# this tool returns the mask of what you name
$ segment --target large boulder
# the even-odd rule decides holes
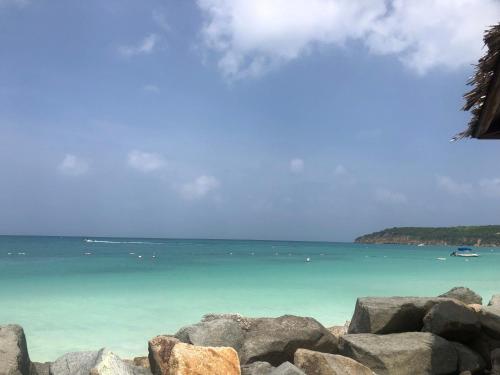
[[[465,304],[477,304],[482,305],[482,297],[471,289],[464,287],[455,287],[438,297],[452,298],[461,302]]]
[[[500,339],[500,306],[488,306],[481,309],[479,313],[479,318],[483,331],[493,338]]]
[[[66,354],[60,357],[50,365],[50,374],[53,375],[138,375],[145,375],[149,373],[147,369],[130,365],[121,360],[117,355],[105,348],[98,351],[76,352]]]
[[[288,361],[283,363],[271,371],[270,375],[306,375],[304,372],[297,367]]]
[[[500,349],[496,349],[491,352],[491,370],[490,375],[500,375]]]
[[[25,335],[22,327],[18,325],[0,325],[0,375],[29,375],[35,372],[34,367],[31,362],[28,353]]]
[[[170,355],[168,372],[163,373],[163,375],[218,375],[222,374],[229,375],[240,375],[240,366],[237,353],[233,348],[227,347],[204,347],[181,343],[177,343],[173,348]]]
[[[214,318],[210,319],[205,318],[199,323],[184,327],[177,332],[175,336],[177,338],[182,342],[200,346],[226,346],[233,347],[237,352],[241,349],[244,339],[244,332],[238,321],[224,317],[217,319]]]
[[[275,367],[274,367],[270,364],[267,362],[257,361],[259,362],[255,362],[241,366],[241,375],[270,375],[272,371]]]
[[[287,315],[276,318],[244,318],[238,315],[210,315],[204,317],[201,323],[183,328],[174,336],[184,342],[205,346],[210,344],[214,346],[229,346],[237,350],[242,365],[258,361],[269,362],[272,366],[277,366],[286,361],[292,361],[295,350],[302,348],[326,352],[336,352],[338,341],[328,330],[315,320],[310,318]]]
[[[488,304],[488,306],[500,306],[500,294],[496,294],[492,296]]]
[[[152,339],[148,341],[148,355],[150,366],[151,371],[153,375],[162,375],[169,374],[169,362],[172,350],[174,346],[181,342],[177,338],[170,336],[163,335],[161,336],[157,336]]]
[[[451,343],[440,337],[427,332],[409,332],[405,333],[383,335],[367,334],[349,334],[342,337],[339,344],[340,353],[357,361],[368,367],[378,375],[431,375],[450,374],[456,372],[458,365],[458,358],[456,349]]]
[[[35,369],[35,374],[38,375],[50,375],[50,362],[41,363],[35,362],[33,362],[33,365]]]
[[[458,369],[459,373],[470,371],[471,374],[482,374],[484,369],[486,368],[486,363],[484,359],[480,355],[461,343],[454,342],[452,343],[455,348],[457,352],[458,360]]]
[[[462,342],[467,342],[473,339],[479,334],[481,325],[480,325],[478,313],[473,310],[462,303],[454,300],[450,300],[441,302],[433,306],[423,319],[423,331],[430,332],[450,340]]]
[[[495,339],[491,337],[482,331],[481,331],[479,335],[466,345],[481,356],[487,364],[491,364],[491,352],[496,349],[500,347],[500,340]]]
[[[323,353],[312,351],[305,349],[299,349],[295,352],[294,361],[295,365],[304,371],[308,375],[373,375],[373,372],[369,368],[350,358],[340,355]]]
[[[412,297],[364,297],[357,299],[355,311],[348,330],[348,334],[365,333],[384,334],[416,331],[420,331],[423,325],[422,320],[425,315],[434,305],[447,299],[440,298]]]

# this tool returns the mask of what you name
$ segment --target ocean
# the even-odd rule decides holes
[[[0,236],[0,324],[17,323],[24,327],[32,361],[52,361],[66,352],[109,348],[124,359],[147,354],[147,340],[159,334],[172,334],[184,325],[198,322],[205,313],[238,313],[248,316],[275,316],[290,314],[314,317],[326,326],[341,325],[352,316],[357,296],[389,296],[394,295],[435,296],[455,286],[467,286],[480,293],[487,302],[493,293],[500,293],[500,248],[479,248],[480,258],[468,259],[448,257],[453,247],[382,245],[370,245],[346,243],[222,240],[150,239],[12,236]]]

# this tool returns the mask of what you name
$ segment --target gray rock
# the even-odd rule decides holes
[[[270,375],[272,370],[275,368],[272,365],[267,362],[258,361],[250,364],[245,365],[241,366],[241,375]]]
[[[463,287],[455,287],[438,297],[452,298],[462,302],[465,304],[482,304],[482,297],[469,288]]]
[[[247,363],[257,361],[265,361],[270,363],[275,366],[287,361],[293,361],[294,354],[297,349],[302,348],[331,353],[336,352],[338,341],[329,331],[313,318],[309,318],[287,315],[276,318],[259,318],[253,319],[249,328],[245,335],[245,339],[241,348],[240,363]]]
[[[234,348],[238,353],[243,345],[244,337],[244,332],[237,321],[223,317],[225,318],[209,320],[205,320],[199,323],[181,328],[175,335],[176,338],[185,343],[201,346],[228,346]]]
[[[271,371],[270,375],[306,375],[303,371],[298,368],[288,361],[283,363]]]
[[[480,330],[479,314],[462,303],[454,300],[449,300],[434,305],[425,316],[423,320],[424,325],[422,331],[430,332],[450,340],[466,343],[474,338],[479,334]]]
[[[295,354],[294,359],[295,365],[300,368],[308,375],[372,375],[373,373],[369,368],[350,358],[344,356],[317,352],[304,349],[298,349]]]
[[[355,311],[348,330],[348,334],[363,333],[370,333],[381,334],[420,331],[423,325],[422,320],[425,315],[434,305],[447,299],[440,298],[412,297],[365,297],[357,299]]]
[[[28,352],[25,335],[22,327],[18,325],[2,325],[0,328],[0,375],[29,375],[34,372],[34,367],[31,363]]]
[[[435,375],[456,373],[458,365],[458,356],[455,348],[451,343],[440,337],[430,333],[420,332],[403,333],[382,335],[366,334],[350,334],[343,336],[340,340],[340,354],[351,358],[368,367],[378,375]]]
[[[227,346],[232,347],[238,352],[241,365],[258,361],[268,362],[275,366],[287,361],[292,361],[295,350],[299,348],[305,348],[319,351],[336,352],[338,341],[328,330],[315,320],[310,318],[287,315],[276,318],[245,318],[235,314],[228,314],[218,315],[212,314],[204,317],[200,323],[182,328],[174,337],[183,342],[203,346]]]
[[[491,352],[491,375],[500,375],[500,349],[496,349]]]
[[[90,373],[93,375],[144,375],[150,373],[148,369],[128,365],[112,352],[104,348],[98,351],[78,352],[69,353],[62,356],[49,366],[51,375],[89,375]]]
[[[500,347],[500,340],[495,339],[489,336],[485,333],[481,332],[476,338],[467,344],[467,346],[480,355],[487,364],[491,364],[491,352],[495,349]]]
[[[479,313],[479,317],[480,323],[484,332],[493,338],[500,339],[500,306],[494,306],[483,307]]]
[[[50,375],[50,362],[41,363],[35,362],[33,362],[33,367],[34,365],[36,375]]]
[[[472,374],[481,374],[486,367],[486,363],[480,355],[464,345],[460,343],[456,342],[452,342],[452,344],[455,348],[457,352],[458,358],[458,370],[460,373],[468,371]]]
[[[500,294],[496,294],[492,296],[488,304],[488,306],[500,306]]]

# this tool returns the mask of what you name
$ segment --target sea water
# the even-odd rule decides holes
[[[105,346],[124,358],[147,355],[147,340],[159,334],[172,334],[184,325],[198,322],[205,313],[238,313],[248,316],[275,316],[290,314],[314,317],[326,326],[342,324],[352,316],[357,296],[387,296],[396,295],[435,296],[455,286],[469,286],[487,299],[500,291],[500,249],[482,248],[477,250],[481,257],[470,259],[449,257],[452,247],[372,245],[345,243],[217,240],[197,240],[0,236],[0,324],[17,323],[24,327],[32,360],[50,362],[66,352],[98,349]]]

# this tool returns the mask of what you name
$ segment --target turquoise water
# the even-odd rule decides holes
[[[465,285],[474,289],[487,299],[495,292],[500,292],[500,249],[479,249],[481,257],[468,260],[448,257],[452,247],[424,247],[338,243],[209,240],[92,239],[105,242],[85,242],[83,238],[69,237],[26,237],[0,236],[0,324],[17,323],[25,327],[31,358],[37,361],[53,360],[65,352],[95,349],[106,346],[124,358],[147,354],[147,340],[155,335],[175,332],[183,325],[196,322],[207,312],[235,312],[250,316],[277,316],[287,313],[314,317],[327,326],[344,323],[352,314],[357,296],[376,295],[436,295],[458,285]],[[439,261],[437,257],[445,257],[447,261]],[[311,262],[304,262],[310,256]]]

